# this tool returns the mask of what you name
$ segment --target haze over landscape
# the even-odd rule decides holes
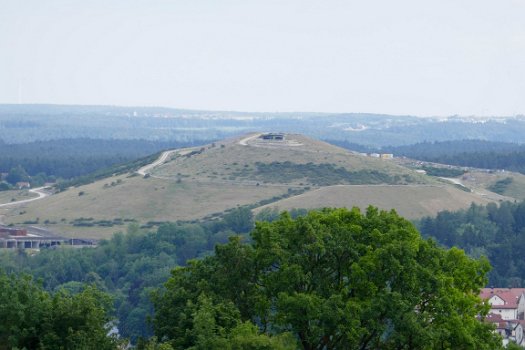
[[[525,53],[524,2],[519,0],[418,1],[414,0],[390,1],[289,0],[285,1],[224,0],[168,1],[130,1],[2,0],[0,15],[0,103],[36,103],[159,106],[208,110],[332,112],[362,112],[426,116],[467,115],[491,116],[524,114],[525,106],[521,93],[525,88],[525,66],[521,63]]]
[[[513,350],[525,348],[525,98],[525,43],[524,0],[432,1],[192,0],[92,0],[0,0],[0,350],[18,349],[155,350],[241,350],[432,349]]]

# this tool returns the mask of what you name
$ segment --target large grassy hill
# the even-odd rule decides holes
[[[411,218],[431,214],[443,209],[466,207],[472,202],[485,202],[489,199],[465,192],[399,165],[392,161],[363,156],[329,144],[298,135],[287,134],[284,141],[264,140],[257,133],[240,138],[227,140],[202,147],[182,149],[173,152],[165,163],[152,169],[146,177],[133,173],[112,176],[87,185],[71,188],[41,200],[9,208],[0,208],[0,216],[5,223],[41,225],[66,236],[101,238],[124,228],[126,224],[134,221],[141,225],[150,226],[164,221],[191,220],[216,217],[236,206],[250,205],[256,212],[260,207],[277,205],[281,209],[298,208],[314,208],[322,206],[365,206],[372,204],[384,208],[397,208],[400,213]]]

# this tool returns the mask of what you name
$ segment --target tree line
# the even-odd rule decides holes
[[[103,291],[111,294],[114,300],[115,314],[119,321],[119,329],[122,335],[134,341],[140,337],[148,337],[152,335],[152,329],[146,322],[147,316],[153,312],[149,296],[152,290],[161,286],[168,277],[173,267],[184,265],[189,259],[202,257],[211,254],[216,244],[227,242],[229,236],[240,234],[246,235],[253,226],[253,216],[249,208],[241,207],[228,211],[221,219],[197,223],[180,222],[163,224],[155,230],[143,231],[135,223],[129,226],[126,233],[116,233],[110,240],[102,240],[95,249],[73,249],[43,250],[35,255],[28,255],[25,250],[0,252],[0,265],[6,272],[31,274],[36,279],[41,279],[43,288],[50,292],[66,289],[75,292],[80,290],[83,284],[93,284]]]
[[[54,176],[58,178],[69,179],[91,173],[100,169],[127,162],[156,153],[166,149],[185,147],[193,145],[192,143],[173,141],[169,142],[138,140],[95,139],[85,138],[76,138],[74,139],[63,139],[16,144],[8,144],[0,140],[0,172],[6,173],[17,167],[23,168],[27,175],[34,176],[40,173],[49,176]]]
[[[470,139],[468,140],[436,141],[432,142],[426,141],[413,144],[393,147],[394,146],[384,146],[381,148],[376,148],[362,145],[345,140],[329,140],[329,142],[344,148],[355,151],[369,153],[392,153],[396,156],[402,156],[423,161],[467,167],[471,167],[487,169],[504,169],[521,173],[525,173],[525,145],[514,143]]]
[[[513,143],[484,141],[485,140],[462,140],[458,141],[428,142],[418,143],[410,146],[388,147],[386,148],[390,153],[424,161],[461,166],[488,169],[502,169],[525,173],[525,145]]]
[[[492,264],[493,268],[488,275],[489,279],[489,285],[501,287],[523,287],[525,283],[525,262],[522,251],[525,243],[525,203],[502,202],[499,206],[493,202],[485,206],[473,204],[467,209],[454,212],[448,211],[439,212],[436,217],[426,217],[417,224],[423,236],[433,237],[441,244],[447,247],[457,246],[464,250],[471,256],[475,257],[486,256]]]

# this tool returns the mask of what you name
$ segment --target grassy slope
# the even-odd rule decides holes
[[[29,203],[9,211],[3,221],[10,223],[19,223],[40,218],[39,225],[46,220],[57,223],[48,225],[50,229],[67,236],[101,238],[117,231],[125,229],[125,225],[109,227],[74,227],[70,222],[81,217],[97,220],[137,219],[140,224],[155,221],[191,220],[205,217],[239,205],[251,204],[285,194],[291,189],[303,189],[310,187],[310,191],[277,203],[283,210],[294,207],[349,206],[357,205],[363,207],[371,204],[388,209],[396,207],[401,214],[411,218],[434,213],[443,208],[452,209],[469,205],[471,201],[483,202],[488,200],[446,185],[428,187],[437,182],[430,178],[416,173],[393,162],[374,159],[352,154],[340,148],[321,142],[294,135],[297,142],[303,145],[298,147],[263,147],[259,144],[248,146],[239,145],[236,139],[209,146],[190,157],[175,154],[171,161],[155,169],[152,177],[145,179],[140,176],[119,175],[104,179],[91,184],[70,189],[42,200]],[[269,163],[285,161],[304,164],[311,162],[317,164],[327,163],[353,171],[366,169],[401,176],[401,183],[410,182],[413,186],[333,186],[320,189],[299,177],[282,182],[275,177],[267,183],[255,177],[255,162]]]
[[[258,208],[257,212],[266,207],[276,207],[280,210],[288,210],[294,208],[305,208],[310,209],[326,207],[350,207],[357,206],[364,210],[370,204],[386,210],[394,209],[401,215],[410,219],[414,219],[429,215],[434,215],[441,210],[455,210],[467,207],[473,202],[480,204],[487,204],[491,200],[455,188],[451,186],[424,185],[404,186],[342,186],[326,187],[291,198],[286,199]]]
[[[371,169],[393,175],[406,175],[411,177],[411,182],[417,182],[428,183],[428,180],[409,170],[387,161],[355,155],[341,148],[319,141],[314,140],[298,135],[291,136],[304,145],[296,147],[262,147],[257,143],[253,146],[243,146],[235,142],[227,142],[222,148],[218,142],[215,147],[209,147],[201,154],[188,158],[179,156],[172,161],[156,169],[154,173],[160,176],[175,178],[188,176],[196,180],[221,183],[227,182],[236,184],[262,182],[254,175],[256,171],[256,163],[289,162],[300,164],[306,164],[310,162],[316,164],[328,163],[336,167],[343,167],[349,171],[357,171],[367,169]],[[289,181],[268,181],[274,184],[296,186],[309,186],[314,185],[300,178]],[[238,175],[244,172],[244,176]]]
[[[116,176],[109,179],[77,188],[73,188],[40,201],[26,204],[18,210],[13,210],[3,221],[18,223],[39,218],[41,224],[46,219],[57,224],[48,225],[50,229],[72,236],[100,238],[124,228],[116,226],[110,227],[74,227],[66,224],[73,220],[82,217],[91,217],[97,220],[111,220],[116,218],[129,219],[138,219],[139,223],[143,224],[149,221],[168,221],[196,219],[240,205],[249,204],[284,193],[288,190],[280,187],[216,185],[202,184],[184,180],[180,183],[152,178],[145,179],[141,177]],[[123,182],[115,186],[103,186],[119,180]],[[22,211],[26,211],[22,216],[18,213]],[[79,196],[80,191],[85,193]]]
[[[492,184],[496,183],[497,181],[505,179],[509,177],[513,179],[511,183],[505,190],[502,194],[506,196],[512,197],[518,200],[525,200],[525,175],[518,173],[509,172],[499,173],[488,173],[482,172],[476,171],[478,172],[472,172],[465,182],[466,185],[476,188],[485,189],[489,187]]]

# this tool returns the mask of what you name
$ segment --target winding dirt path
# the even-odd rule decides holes
[[[0,203],[0,208],[6,207],[10,207],[15,206],[42,199],[47,197],[51,195],[51,193],[45,189],[50,189],[50,187],[38,187],[38,188],[30,189],[29,192],[34,193],[38,195],[37,197],[16,201],[5,203]],[[143,176],[147,174],[154,168],[164,163],[169,157],[172,153],[177,152],[182,150],[179,149],[164,151],[157,160],[149,164],[144,166],[137,170],[137,173]]]
[[[249,141],[258,137],[262,134],[261,133],[258,133],[251,135],[242,139],[238,142],[239,145],[246,146],[248,145],[248,141]]]
[[[178,149],[174,149],[176,150],[172,150],[164,151],[157,160],[152,163],[149,164],[142,167],[136,171],[139,175],[145,176],[147,174],[154,168],[164,163],[172,153],[179,151]]]
[[[31,198],[12,202],[1,204],[0,203],[0,208],[2,207],[13,206],[22,204],[42,199],[51,195],[50,193],[45,190],[51,188],[49,187],[37,187],[39,188],[30,189],[29,192],[34,193],[38,195],[38,197]]]

